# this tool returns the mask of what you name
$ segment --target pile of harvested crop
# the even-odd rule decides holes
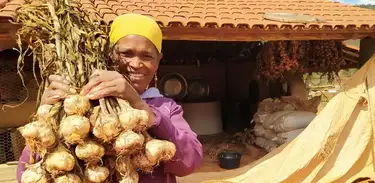
[[[171,142],[154,139],[147,134],[147,128],[150,118],[146,111],[135,109],[126,101],[118,98],[110,97],[99,99],[99,105],[95,106],[93,101],[89,101],[86,97],[77,94],[69,96],[64,100],[53,105],[38,105],[38,109],[29,123],[19,129],[32,153],[38,153],[43,159],[38,162],[31,161],[27,169],[22,176],[22,182],[34,183],[39,182],[47,182],[51,179],[55,182],[112,182],[112,175],[119,175],[118,180],[122,182],[138,182],[139,177],[137,169],[149,172],[161,162],[170,160],[176,152],[176,146]],[[110,67],[108,55],[110,49],[107,26],[103,26],[82,9],[78,1],[70,0],[30,0],[18,10],[18,21],[22,26],[17,33],[20,55],[18,63],[19,73],[22,71],[23,59],[26,54],[32,54],[35,67],[38,63],[40,71],[40,76],[35,78],[41,78],[38,101],[45,88],[48,84],[47,79],[49,75],[54,74],[65,76],[70,82],[72,87],[79,93],[81,89],[88,81],[95,69],[111,69],[116,67]],[[26,50],[22,48],[27,45]]]

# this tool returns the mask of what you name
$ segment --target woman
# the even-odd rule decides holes
[[[156,75],[157,70],[161,59],[162,32],[157,24],[153,19],[137,14],[126,14],[116,18],[111,26],[110,40],[113,50],[110,56],[112,60],[119,67],[119,72],[113,71],[95,71],[87,85],[83,87],[80,93],[94,100],[108,96],[115,96],[129,101],[134,108],[146,110],[151,118],[151,122],[149,130],[150,135],[157,139],[168,140],[172,142],[176,145],[177,151],[175,157],[170,161],[166,162],[155,168],[152,174],[143,174],[140,171],[140,183],[164,183],[168,182],[172,183],[176,182],[175,176],[185,176],[193,172],[200,164],[202,157],[202,147],[195,134],[184,119],[181,106],[177,105],[173,100],[163,97],[156,88],[148,88],[150,83]],[[53,104],[60,100],[63,100],[67,95],[77,93],[74,89],[70,88],[68,80],[61,76],[51,75],[49,78],[50,84],[43,95],[42,100],[42,104]],[[18,182],[25,168],[24,163],[29,163],[29,149],[26,147],[19,161],[17,173]],[[130,84],[122,75],[127,75],[130,79]]]

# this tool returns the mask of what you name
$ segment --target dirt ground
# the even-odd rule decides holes
[[[16,163],[18,162],[10,162],[12,163],[4,164],[0,164],[0,183],[17,183],[16,176],[16,171],[17,165]]]
[[[237,147],[232,147],[243,154],[241,158],[240,166],[238,169],[228,170],[223,169],[219,167],[218,161],[214,158],[217,153],[209,154],[211,149],[218,149],[217,145],[207,144],[203,144],[204,154],[203,161],[201,167],[192,174],[188,176],[184,177],[177,177],[178,183],[200,183],[206,181],[218,179],[222,179],[224,174],[225,177],[228,176],[230,177],[239,175],[246,171],[250,165],[254,162],[267,154],[264,150],[255,146],[247,145],[243,148]]]

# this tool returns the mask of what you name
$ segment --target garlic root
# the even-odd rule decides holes
[[[36,121],[29,123],[24,126],[19,128],[19,130],[21,134],[25,139],[26,143],[32,151],[34,151],[40,153],[40,155],[44,156],[46,149],[50,147],[55,144],[56,140],[56,136],[50,124],[40,121]]]

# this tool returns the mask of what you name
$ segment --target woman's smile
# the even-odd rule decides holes
[[[131,81],[140,81],[144,79],[145,78],[145,74],[139,73],[129,73],[129,77]]]

